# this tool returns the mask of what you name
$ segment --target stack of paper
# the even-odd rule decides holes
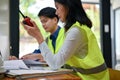
[[[29,69],[23,61],[24,60],[7,60],[9,61],[4,61],[3,67],[7,70],[12,70],[25,69]]]
[[[61,74],[67,74],[72,73],[72,70],[67,69],[53,70],[52,70],[48,68],[49,69],[39,70],[9,70],[11,71],[7,73],[7,76],[10,77],[14,77],[22,79],[32,78],[37,77],[47,76]]]
[[[25,63],[25,61],[21,60],[7,60],[9,61],[4,61],[4,63],[3,67],[7,70],[8,70],[10,71],[6,73],[9,78],[9,76],[12,77],[19,77],[23,79],[33,77],[48,76],[49,75],[62,74],[71,73],[72,71],[73,70],[66,69],[52,70],[47,66],[45,67],[42,66],[41,68],[40,64],[46,64],[47,63],[40,63],[29,60],[26,61],[27,64],[35,64],[33,65],[39,64],[38,66],[32,66],[32,68],[29,68]]]
[[[25,69],[32,69],[30,68],[35,69],[43,69],[41,68],[47,66],[47,64],[42,62],[31,60],[6,60],[8,61],[4,61],[3,67],[8,70],[12,70]]]

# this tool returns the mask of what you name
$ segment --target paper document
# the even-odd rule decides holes
[[[17,75],[30,74],[42,73],[46,73],[55,72],[57,71],[49,70],[10,70],[9,74],[13,73],[13,74]]]
[[[29,69],[23,61],[24,60],[6,60],[8,61],[4,61],[3,67],[8,70],[12,70],[13,69],[15,70],[18,69],[16,70],[21,69]]]
[[[32,74],[32,75],[35,74],[39,74],[39,76],[53,74],[58,74],[71,73],[73,71],[69,69],[64,69],[56,70],[52,70],[48,67],[49,68],[45,68],[42,70],[30,70],[32,69],[28,70],[9,70],[11,71],[7,74],[12,75],[14,76],[17,75]]]

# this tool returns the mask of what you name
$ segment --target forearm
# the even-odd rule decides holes
[[[44,40],[43,36],[38,32],[37,35],[34,36],[36,39],[39,45],[40,44],[44,41]]]

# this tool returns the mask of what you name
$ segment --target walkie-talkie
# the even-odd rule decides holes
[[[30,21],[30,18],[28,16],[24,16],[22,12],[19,10],[19,11],[23,18],[24,18],[23,23],[30,26],[34,26],[33,25]]]

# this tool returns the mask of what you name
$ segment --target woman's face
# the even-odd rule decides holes
[[[68,12],[68,8],[61,4],[57,2],[55,2],[56,10],[56,15],[58,15],[59,19],[63,22],[67,21],[66,20],[66,19]]]

